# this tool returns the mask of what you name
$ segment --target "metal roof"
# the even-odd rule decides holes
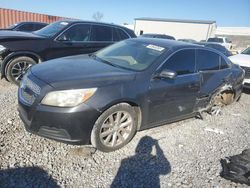
[[[135,18],[135,20],[151,21],[155,21],[168,22],[172,22],[187,23],[205,24],[212,24],[216,23],[216,21],[202,20],[194,20],[178,19],[170,19],[158,18],[142,17],[140,18]]]

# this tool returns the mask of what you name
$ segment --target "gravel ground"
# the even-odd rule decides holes
[[[117,151],[109,153],[103,153],[95,150],[89,146],[80,147],[63,144],[36,136],[26,132],[16,110],[17,106],[16,87],[4,81],[0,81],[0,176],[0,187],[118,187],[233,187],[245,187],[242,185],[233,183],[220,177],[219,174],[221,170],[220,159],[229,156],[241,153],[245,149],[250,148],[250,131],[249,127],[250,121],[250,95],[244,93],[240,101],[224,108],[221,115],[217,116],[212,116],[205,114],[204,120],[194,119],[190,119],[144,131],[139,132],[129,144],[123,148]]]

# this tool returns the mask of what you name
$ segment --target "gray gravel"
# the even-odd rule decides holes
[[[194,119],[190,119],[140,132],[134,138],[127,146],[115,152],[109,153],[103,153],[95,150],[90,146],[83,147],[67,145],[39,137],[26,132],[17,112],[17,88],[4,81],[0,81],[0,183],[0,187],[111,187],[153,187],[236,187],[245,187],[242,185],[233,183],[220,177],[219,174],[221,170],[220,159],[232,155],[239,154],[245,149],[250,148],[250,131],[249,127],[250,121],[250,95],[244,94],[239,102],[223,108],[222,115],[216,116],[211,116],[205,113],[205,120]]]

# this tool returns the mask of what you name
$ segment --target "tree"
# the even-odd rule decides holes
[[[98,11],[99,12],[95,12],[92,17],[95,21],[100,22],[103,17],[103,14],[102,13]]]

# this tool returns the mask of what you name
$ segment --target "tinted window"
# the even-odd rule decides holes
[[[15,29],[18,31],[33,31],[33,24],[23,24],[21,25]]]
[[[39,30],[40,29],[46,26],[47,25],[39,24],[34,24],[33,27],[33,31]]]
[[[195,71],[195,50],[189,49],[191,50],[182,50],[176,53],[164,64],[163,69],[167,69],[175,71],[179,75],[194,73]]]
[[[112,28],[107,26],[92,25],[94,26],[92,26],[91,41],[112,41]]]
[[[209,37],[208,42],[212,42],[223,43],[223,39],[221,38],[210,38]]]
[[[219,69],[219,65],[220,57],[219,55],[211,51],[205,50],[197,50],[197,69],[200,71],[213,70],[217,70]]]
[[[228,68],[228,65],[224,58],[220,56],[220,69],[223,69]]]
[[[128,36],[123,30],[119,29],[118,30],[121,40],[126,40],[124,39],[130,38]]]
[[[86,24],[78,24],[74,26],[73,26],[64,32],[58,39],[58,40],[69,41],[80,42],[89,41],[90,39],[90,25]]]
[[[128,38],[129,38],[127,34],[122,30],[118,28],[113,28],[113,41],[117,41],[124,40]]]

